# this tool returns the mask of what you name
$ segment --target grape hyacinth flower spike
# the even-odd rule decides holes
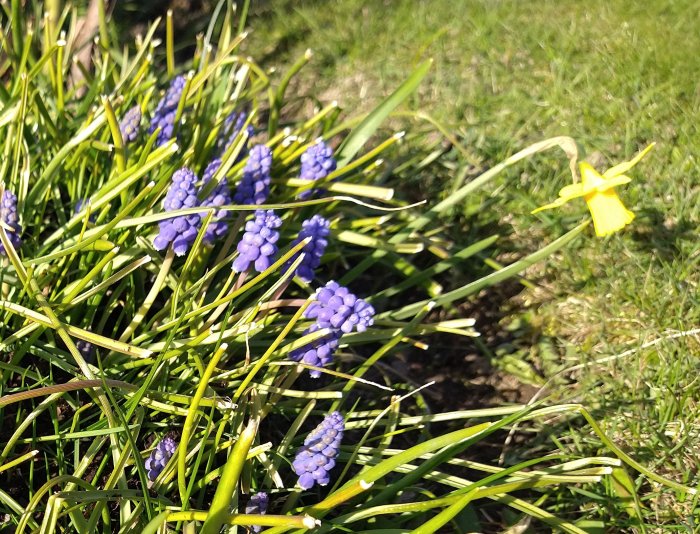
[[[141,110],[139,105],[136,105],[128,110],[119,124],[119,126],[123,141],[126,143],[133,142],[138,135],[140,123],[142,117]]]
[[[312,181],[316,181],[325,177],[336,169],[337,163],[333,156],[333,150],[319,138],[316,143],[305,151],[301,157],[301,162],[300,179]],[[310,189],[302,192],[298,195],[298,199],[305,200],[311,197],[314,191]]]
[[[330,334],[320,338],[309,344],[289,352],[289,358],[294,361],[301,362],[318,367],[324,367],[329,364],[343,334],[355,331],[360,332],[364,331],[373,324],[374,308],[365,301],[358,298],[346,288],[331,280],[324,287],[317,289],[314,299],[304,313],[304,317],[316,319],[316,322],[304,331],[304,335],[312,333],[322,329],[330,329]],[[317,370],[310,370],[310,376],[317,379],[321,373]]]
[[[7,189],[2,192],[2,197],[0,201],[0,220],[14,231],[5,229],[6,234],[10,242],[16,251],[22,242],[20,236],[22,229],[18,219],[17,208],[17,196]],[[0,254],[6,254],[6,249],[0,241]]]
[[[296,361],[317,367],[325,367],[332,362],[333,356],[338,347],[342,332],[335,331],[318,339],[309,344],[293,350],[289,353],[289,357],[292,361]],[[312,333],[321,329],[318,324],[314,324],[304,331],[304,335]],[[309,374],[311,378],[319,378],[321,374],[320,370],[310,369]]]
[[[269,500],[268,494],[265,492],[258,492],[251,497],[245,508],[245,514],[257,514],[264,515],[267,511]],[[257,533],[263,529],[259,526],[252,525],[251,530]]]
[[[228,214],[225,210],[219,210],[214,212],[213,218],[205,230],[204,242],[211,245],[216,239],[226,234],[228,230],[228,225],[226,221]],[[202,202],[201,205],[205,207],[218,207],[232,203],[231,196],[225,176],[221,181]],[[211,180],[221,165],[221,160],[215,158],[206,168],[204,172],[202,181],[203,187]]]
[[[173,249],[176,255],[180,256],[184,255],[195,240],[201,223],[201,218],[199,214],[182,215],[159,222],[159,232],[154,241],[154,247],[158,250],[164,250],[172,243]],[[196,183],[198,178],[189,168],[182,168],[174,173],[171,184],[163,204],[164,210],[169,211],[198,206]]]
[[[157,128],[161,127],[154,145],[160,146],[173,137],[175,119],[177,110],[185,84],[185,80],[184,76],[177,76],[171,83],[163,98],[159,101],[152,117],[148,133],[152,134]]]
[[[254,219],[248,221],[245,226],[245,232],[237,247],[239,255],[233,262],[232,269],[238,273],[246,271],[252,263],[256,271],[260,273],[266,270],[273,262],[278,250],[277,243],[279,236],[277,229],[281,226],[282,222],[280,218],[274,214],[273,210],[255,210]]]
[[[91,202],[89,198],[86,199],[80,198],[76,201],[74,208],[74,215],[78,214],[81,211]],[[94,223],[96,219],[97,213],[92,211],[91,210],[89,221]]]
[[[353,331],[362,332],[373,324],[374,308],[363,300],[358,298],[346,288],[333,281],[329,281],[325,286],[317,289],[314,302],[308,307],[304,317],[316,319],[316,324],[321,328],[329,328],[333,330],[338,330],[344,333],[349,333]]]
[[[75,346],[82,356],[88,363],[92,363],[94,361],[96,353],[96,349],[94,345],[87,341],[80,339],[75,342]]]
[[[150,481],[154,481],[165,467],[170,459],[176,451],[177,445],[175,441],[170,437],[166,437],[156,446],[149,457],[145,462],[145,468]]]
[[[90,199],[89,199],[80,198],[76,200],[74,208],[74,214],[76,214],[80,212],[86,205],[90,204]]]
[[[299,449],[293,463],[293,469],[299,477],[298,484],[302,489],[307,490],[318,484],[325,487],[330,481],[329,472],[335,465],[344,431],[344,420],[341,414],[336,411],[328,415],[324,419],[305,439],[303,447]]]
[[[251,149],[245,166],[243,170],[243,175],[234,196],[234,201],[236,204],[249,205],[257,205],[265,203],[269,194],[269,189],[271,177],[270,173],[272,165],[272,151],[265,145],[260,144],[255,146]]]
[[[311,241],[304,246],[302,250],[304,255],[295,273],[300,278],[308,284],[314,279],[314,270],[320,265],[321,259],[328,244],[327,238],[330,233],[330,224],[328,220],[319,215],[315,215],[302,223],[302,229],[293,244],[296,245],[306,238],[310,237]],[[291,260],[287,265],[288,268],[291,264]]]
[[[247,119],[248,114],[244,111],[236,112],[235,110],[226,117],[217,139],[217,149],[219,154],[223,155],[229,148],[241,131]],[[250,125],[245,129],[249,140],[254,135],[254,128]],[[238,160],[242,159],[246,155],[247,151],[245,144],[238,156]]]

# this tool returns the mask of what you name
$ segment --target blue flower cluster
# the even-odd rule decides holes
[[[204,242],[211,245],[216,239],[226,234],[228,230],[228,225],[227,221],[228,213],[224,210],[219,210],[214,213],[212,220],[206,228],[204,238]],[[223,179],[202,202],[201,205],[207,207],[219,207],[233,203],[226,178]],[[205,169],[202,180],[202,187],[204,187],[213,177],[221,165],[221,160],[215,159]]]
[[[247,113],[243,111],[238,112],[234,111],[226,117],[217,139],[217,149],[219,154],[223,155],[233,143],[240,133],[247,119]],[[254,132],[253,127],[249,125],[246,130],[248,139],[253,136]],[[247,151],[245,144],[238,156],[238,160],[242,159],[246,155]]]
[[[219,207],[234,203],[252,205],[264,203],[269,193],[272,154],[269,148],[264,145],[258,145],[252,149],[233,200],[226,179],[222,180],[207,197],[200,202],[197,197],[199,191],[196,185],[197,177],[189,168],[183,168],[175,172],[163,205],[165,211],[170,211],[198,206],[209,207]],[[276,230],[282,221],[271,212],[263,212],[263,217],[256,211],[256,219],[249,222],[239,248],[240,256],[234,261],[233,268],[239,272],[246,270],[251,262],[255,262],[256,269],[262,272],[271,264],[270,260],[277,252],[276,242],[279,236]],[[160,230],[153,243],[157,250],[163,250],[172,243],[174,251],[178,256],[184,255],[195,240],[202,221],[201,214],[192,214],[165,220],[159,224]],[[212,220],[205,230],[204,243],[211,244],[228,231],[227,214],[226,210],[217,210]],[[221,160],[215,159],[205,169],[202,181],[202,188],[210,181],[221,165]]]
[[[247,148],[254,131],[252,126],[245,126],[249,112],[242,110],[230,113],[223,121],[212,154],[218,156],[207,165],[200,180],[193,170],[184,166],[173,173],[163,204],[164,217],[152,244],[160,251],[172,248],[171,252],[181,257],[188,252],[201,230],[205,244],[211,244],[229,231],[229,213],[221,207],[232,204],[244,205],[256,210],[246,223],[231,268],[237,274],[252,270],[261,273],[270,268],[277,256],[282,220],[274,211],[259,208],[269,200],[274,152],[263,143]],[[289,359],[316,367],[309,374],[314,378],[319,377],[323,367],[329,366],[344,334],[362,332],[373,324],[375,311],[373,307],[336,282],[331,281],[317,289],[303,316],[314,321],[303,334],[325,333],[322,337],[290,353]],[[336,410],[326,416],[305,439],[292,464],[299,486],[304,490],[329,484],[331,471],[336,464],[346,425],[343,415]],[[304,221],[292,247],[308,240],[300,251],[303,256],[294,274],[307,284],[313,282],[329,242],[330,221],[317,214]],[[184,103],[187,80],[183,75],[173,79],[152,113],[148,131],[151,136],[157,133],[154,146],[161,146],[173,138],[177,129],[175,121],[178,109]],[[332,148],[319,138],[301,154],[299,175],[308,188],[298,194],[298,198],[306,199],[322,191],[323,184],[314,183],[328,178],[338,167]],[[231,185],[224,176],[205,197],[203,191],[222,167],[222,156],[243,134],[246,138],[238,158],[247,158],[234,194]],[[157,480],[176,451],[179,445],[172,437],[166,437],[154,446],[145,463],[148,480]],[[7,233],[14,248],[19,247],[21,230],[17,216],[17,198],[10,191],[3,191],[0,218],[12,231]],[[143,117],[138,103],[126,111],[118,124],[124,143],[132,143],[138,138]],[[250,497],[245,506],[245,514],[266,514],[268,507],[268,493],[258,492]],[[75,346],[88,361],[96,358],[95,346],[79,339]],[[195,147],[182,156],[188,161],[200,162],[207,154],[197,153]],[[204,209],[214,212],[206,228],[202,228]],[[293,306],[295,301],[280,299],[276,304]],[[198,212],[180,216],[175,212],[188,209]],[[78,213],[85,205],[80,199],[75,208]],[[260,532],[262,527],[251,525],[253,532]],[[285,265],[291,266],[294,258]]]
[[[159,222],[159,232],[154,241],[155,250],[164,250],[172,243],[175,254],[179,256],[184,255],[195,240],[201,223],[201,218],[198,213],[179,216]],[[163,204],[165,211],[170,211],[198,206],[196,182],[198,177],[188,168],[182,168],[173,174],[171,184]]]
[[[233,262],[232,269],[239,273],[246,271],[252,262],[257,272],[263,272],[272,264],[278,251],[276,244],[279,238],[279,233],[277,229],[282,225],[282,220],[274,214],[274,210],[256,210],[253,219],[246,222],[245,232],[237,247],[239,255]]]
[[[305,331],[304,335],[315,332],[321,329],[331,329],[330,334],[322,337],[309,344],[289,352],[289,358],[294,361],[302,362],[319,367],[324,367],[330,363],[343,333],[349,333],[354,330],[361,332],[373,324],[374,308],[363,300],[358,298],[346,288],[331,280],[326,285],[316,291],[315,300],[304,313],[305,317],[316,319],[315,323]],[[317,379],[321,373],[317,370],[310,370],[310,376]]]
[[[330,225],[329,221],[319,215],[315,215],[310,219],[303,221],[301,230],[298,237],[294,242],[293,246],[299,243],[303,240],[310,237],[311,239],[302,249],[304,255],[295,273],[300,278],[308,284],[314,279],[314,270],[320,265],[321,259],[328,244],[327,238],[330,233]],[[287,265],[291,264],[292,260]]]
[[[250,205],[259,205],[265,203],[269,195],[269,189],[271,178],[270,174],[272,165],[272,151],[265,145],[260,144],[254,146],[251,150],[244,168],[242,178],[237,188],[234,198],[235,204]]]
[[[358,298],[345,287],[340,286],[337,282],[331,281],[317,290],[315,296],[315,301],[306,310],[305,317],[315,319],[320,328],[328,328],[346,333],[354,331],[362,332],[373,324],[374,308],[363,300]]]
[[[316,144],[307,149],[301,156],[301,165],[300,178],[304,180],[315,181],[324,178],[336,169],[337,163],[333,156],[333,151],[329,146],[319,139]],[[298,195],[298,199],[305,200],[311,197],[315,190],[310,189],[302,192]]]
[[[0,201],[0,220],[14,231],[9,231],[5,228],[6,234],[10,242],[15,250],[19,248],[21,241],[20,235],[22,231],[17,212],[17,199],[16,195],[5,188]],[[0,254],[6,254],[5,248],[0,241]]]
[[[186,82],[184,76],[177,76],[171,83],[165,94],[159,102],[152,117],[148,133],[151,134],[160,128],[155,144],[156,146],[160,146],[173,137],[176,114],[177,110],[184,88]]]
[[[140,107],[139,105],[135,105],[127,111],[119,125],[122,138],[125,143],[133,142],[137,137],[142,116]]]
[[[339,412],[335,411],[328,415],[324,419],[307,437],[304,442],[304,446],[298,451],[293,464],[294,471],[299,476],[298,483],[302,489],[307,490],[311,488],[316,484],[323,486],[327,485],[330,481],[329,471],[335,466],[335,460],[338,455],[344,429],[344,419]]]
[[[149,480],[154,481],[160,473],[161,473],[176,450],[177,446],[176,442],[171,437],[166,437],[156,446],[149,457],[145,462],[145,467]]]
[[[316,320],[303,334],[310,334],[323,329],[329,331],[326,335],[305,346],[290,352],[290,359],[317,367],[330,365],[344,333],[365,331],[373,322],[374,308],[332,280],[316,291],[314,301],[305,312],[305,317]],[[186,167],[176,172],[164,203],[164,210],[169,211],[198,206],[217,208],[228,204],[259,205],[266,202],[270,192],[272,161],[272,150],[262,143],[251,148],[240,180],[232,199],[226,179],[222,180],[206,198],[201,201],[197,199],[196,175]],[[278,252],[279,229],[283,221],[271,210],[256,210],[253,218],[246,223],[244,233],[237,246],[238,254],[232,263],[232,269],[239,274],[253,268],[257,273],[267,270],[273,262]],[[302,223],[302,228],[293,244],[309,239],[302,251],[304,255],[295,274],[306,283],[312,282],[328,243],[330,225],[328,220],[319,215],[315,215]],[[196,238],[202,219],[200,213],[171,218],[160,223],[160,230],[154,241],[155,249],[162,250],[172,244],[174,252],[178,255],[184,255]],[[325,178],[337,168],[332,149],[320,139],[302,154],[300,177],[305,180],[315,181]],[[216,147],[223,151],[239,135],[247,116],[245,111],[231,113],[224,121]],[[185,83],[184,78],[178,77],[173,82],[156,109],[154,116],[163,116],[176,110]],[[205,230],[204,241],[209,244],[228,232],[227,211],[217,209],[212,221]],[[202,187],[209,183],[221,165],[221,159],[214,159],[204,171]],[[311,377],[320,377],[320,370],[311,370]],[[312,191],[307,191],[299,196],[305,198],[311,195]]]
[[[269,501],[268,493],[264,492],[258,492],[251,497],[245,508],[245,514],[258,514],[263,515],[266,513]],[[252,526],[252,531],[258,533],[263,529],[259,526]]]
[[[291,360],[312,365],[316,367],[324,367],[332,362],[333,356],[338,347],[342,333],[338,331],[334,331],[327,335],[322,337],[300,348],[292,350],[288,355]],[[318,331],[322,328],[315,323],[304,332],[305,335]],[[308,374],[313,378],[317,378],[321,376],[321,371],[311,369]]]

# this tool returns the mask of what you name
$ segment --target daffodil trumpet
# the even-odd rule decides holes
[[[592,218],[597,236],[602,237],[620,230],[634,220],[635,215],[625,207],[614,188],[631,182],[631,178],[624,174],[636,165],[650,150],[655,145],[652,143],[631,160],[611,167],[601,175],[589,164],[584,162],[579,164],[581,182],[568,185],[560,190],[559,197],[553,202],[536,209],[531,213],[536,213],[543,210],[556,208],[576,198],[583,197],[586,202]]]

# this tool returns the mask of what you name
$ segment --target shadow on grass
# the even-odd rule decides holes
[[[630,234],[641,252],[654,256],[665,261],[686,257],[685,246],[697,243],[697,225],[685,218],[674,221],[669,220],[668,213],[656,208],[645,208],[638,211],[638,218],[647,224],[634,226]]]

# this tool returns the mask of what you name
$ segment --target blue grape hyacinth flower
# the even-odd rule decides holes
[[[258,492],[251,497],[245,508],[245,514],[257,514],[264,515],[267,511],[269,500],[268,494],[265,492]],[[253,525],[251,528],[253,532],[259,533],[262,529],[260,526]]]
[[[148,133],[152,134],[157,128],[161,127],[156,140],[155,145],[160,146],[173,137],[176,114],[180,99],[186,82],[184,76],[180,75],[173,79],[166,93],[158,103],[152,117]]]
[[[201,218],[199,214],[195,214],[183,215],[159,222],[159,232],[154,241],[154,247],[158,250],[164,250],[172,243],[173,249],[176,255],[180,256],[184,255],[195,240],[201,223]],[[181,168],[173,174],[172,181],[163,204],[164,210],[169,211],[198,206],[196,183],[198,178],[189,168]]]
[[[325,143],[320,138],[315,144],[307,149],[301,156],[301,163],[300,178],[304,180],[315,181],[324,178],[337,168],[337,163],[333,156],[333,150]],[[298,195],[298,199],[305,200],[311,197],[315,190],[305,190]]]
[[[317,320],[303,334],[312,333],[321,329],[329,329],[331,334],[293,351],[288,354],[291,360],[316,366],[324,367],[329,364],[343,334],[355,331],[360,332],[364,331],[373,324],[374,308],[364,300],[358,298],[345,287],[341,286],[336,282],[330,281],[325,286],[318,289],[314,296],[314,300],[304,312],[304,317]],[[321,373],[317,370],[310,370],[310,377],[317,378]]]
[[[205,230],[204,242],[211,245],[216,239],[226,234],[228,230],[228,224],[226,220],[229,214],[224,210],[219,210],[214,213],[213,218]],[[217,207],[232,204],[232,200],[228,185],[226,178],[223,179],[202,202],[201,205],[205,207]],[[206,168],[203,175],[202,182],[203,188],[211,180],[221,165],[221,160],[215,158]]]
[[[316,340],[309,344],[293,350],[289,354],[289,358],[294,361],[311,365],[318,367],[325,367],[332,362],[333,356],[338,347],[342,332],[335,331],[327,335]],[[315,322],[313,325],[304,331],[304,335],[312,333],[321,329]],[[320,371],[311,369],[308,374],[313,378],[318,378],[322,375]]]
[[[319,267],[323,255],[328,244],[327,238],[330,233],[330,224],[328,220],[319,215],[315,215],[311,218],[302,222],[302,229],[299,234],[298,238],[294,241],[293,245],[297,244],[303,240],[310,237],[311,241],[302,248],[304,255],[295,273],[300,278],[308,284],[314,279],[314,270]],[[291,260],[287,265],[291,266]]]
[[[145,462],[145,468],[150,481],[154,481],[163,470],[177,449],[177,444],[173,438],[166,437],[156,446],[149,457]]]
[[[21,236],[22,229],[18,219],[17,208],[17,196],[9,190],[5,189],[2,194],[2,198],[0,201],[0,220],[14,231],[5,230],[7,237],[16,251],[21,243]],[[0,254],[6,254],[6,249],[0,241]]]
[[[80,212],[86,205],[90,204],[90,199],[78,198],[75,203],[74,210],[74,214],[76,214]]]
[[[245,111],[238,112],[234,111],[225,118],[217,139],[217,151],[222,156],[229,148],[241,131],[247,119],[248,115]],[[245,144],[238,156],[237,161],[243,158],[247,153],[247,148]],[[247,134],[249,139],[253,136],[254,132],[253,126],[249,125],[246,129]]]
[[[96,349],[94,345],[87,341],[79,339],[75,343],[76,347],[86,361],[90,363],[94,361],[96,353]]]
[[[305,313],[305,317],[316,319],[316,323],[321,328],[328,328],[342,331],[344,333],[349,333],[353,331],[362,332],[373,324],[374,308],[364,300],[358,298],[346,288],[333,281],[329,281],[325,286],[318,289],[315,294],[315,301],[310,304]]]
[[[328,415],[324,419],[305,439],[303,447],[299,449],[293,463],[293,469],[299,477],[298,484],[302,489],[307,490],[318,484],[325,487],[330,481],[329,472],[335,465],[344,431],[344,420],[341,414],[336,411]]]
[[[269,189],[271,177],[270,173],[272,165],[272,151],[265,145],[260,144],[254,146],[250,151],[246,164],[243,170],[243,175],[234,195],[234,201],[237,204],[248,205],[257,205],[265,203],[269,194]]]
[[[86,199],[80,198],[76,200],[74,208],[74,215],[78,214],[81,211],[91,202],[89,198]],[[94,223],[97,215],[96,212],[91,211],[90,218],[89,216],[89,221]]]
[[[127,111],[119,124],[119,126],[123,141],[126,143],[133,142],[136,138],[138,136],[139,128],[142,116],[141,110],[139,105],[135,105]]]
[[[233,262],[232,269],[238,273],[246,271],[252,263],[257,272],[263,272],[272,264],[278,251],[277,243],[279,236],[277,229],[281,226],[282,220],[274,214],[274,210],[256,210],[254,219],[248,221],[245,226],[245,232],[237,247],[239,255]]]

